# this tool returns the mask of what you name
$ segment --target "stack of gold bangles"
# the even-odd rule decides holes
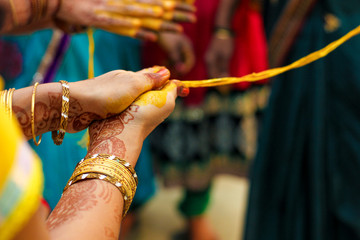
[[[32,0],[30,1],[31,9],[31,16],[28,23],[37,22],[46,16],[48,4],[48,0]]]
[[[97,179],[106,181],[112,184],[117,187],[123,196],[124,200],[123,217],[125,216],[130,206],[135,194],[138,182],[138,178],[134,169],[129,163],[113,155],[103,154],[96,154],[81,160],[76,167],[70,179],[64,189],[64,192],[73,184],[80,181],[90,179]]]
[[[4,106],[5,111],[9,118],[12,118],[12,103],[13,93],[15,90],[16,89],[12,88],[8,90],[1,91],[0,102],[1,105]]]

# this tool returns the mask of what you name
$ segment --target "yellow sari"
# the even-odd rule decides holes
[[[4,106],[0,106],[0,151],[1,155],[0,166],[0,240],[12,239],[23,227],[35,212],[39,206],[43,184],[42,167],[39,159],[24,139],[21,131],[15,120],[9,119],[4,110]],[[0,86],[2,89],[3,82],[0,77]]]

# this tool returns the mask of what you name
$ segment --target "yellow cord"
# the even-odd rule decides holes
[[[88,77],[89,79],[94,78],[94,54],[95,46],[93,34],[93,29],[91,28],[89,28],[87,32],[88,39],[89,43],[89,52],[88,69]]]
[[[89,43],[89,47],[88,51],[89,53],[88,66],[88,79],[94,78],[94,55],[95,45],[93,33],[93,29],[91,28],[89,28],[87,32],[88,39]],[[85,147],[84,145],[85,145],[89,146],[90,140],[90,138],[87,130],[82,138],[78,143],[80,146]],[[87,144],[84,144],[85,143]]]
[[[326,56],[331,52],[350,39],[360,33],[360,25],[339,39],[331,43],[325,47],[302,58],[286,66],[277,68],[269,69],[261,72],[249,74],[242,77],[237,77],[219,78],[204,80],[187,81],[183,81],[185,87],[193,88],[200,87],[212,87],[217,86],[237,83],[242,82],[254,82],[266,79],[273,77],[290,70],[304,66]]]

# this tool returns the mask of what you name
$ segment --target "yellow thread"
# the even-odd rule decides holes
[[[89,47],[88,52],[89,50],[88,70],[88,77],[89,79],[94,78],[94,54],[95,46],[93,34],[93,29],[91,28],[89,28],[87,32],[88,39],[89,43]],[[89,146],[90,142],[90,139],[89,134],[85,134],[83,138],[87,138],[87,144],[85,145]]]
[[[302,58],[286,66],[267,70],[261,72],[249,74],[242,77],[237,77],[219,78],[204,80],[186,81],[182,81],[185,87],[193,88],[200,87],[212,87],[217,86],[237,83],[242,82],[254,82],[270,78],[293,69],[302,67],[328,55],[328,54],[353,37],[360,33],[360,25],[354,29],[341,38],[331,43],[325,47]]]
[[[93,34],[93,29],[91,28],[89,28],[87,32],[88,39],[89,43],[89,52],[88,69],[88,77],[89,79],[94,78],[94,54],[95,46]]]

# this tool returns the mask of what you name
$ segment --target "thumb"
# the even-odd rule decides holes
[[[144,69],[140,71],[137,72],[140,73],[141,73],[148,83],[145,90],[148,90],[157,89],[164,85],[166,83],[167,83],[170,77],[170,71],[165,67],[159,66],[155,66],[153,67]]]

